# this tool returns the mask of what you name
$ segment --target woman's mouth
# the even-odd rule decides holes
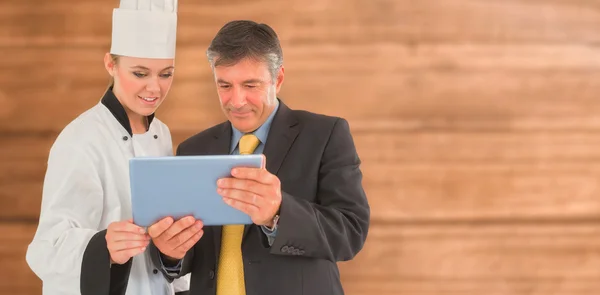
[[[138,96],[143,102],[145,104],[151,105],[155,105],[158,100],[158,97],[144,97]]]

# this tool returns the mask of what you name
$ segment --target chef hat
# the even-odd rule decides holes
[[[113,14],[112,41],[110,52],[112,54],[132,57],[147,58],[174,58],[175,54],[177,19],[177,0],[120,0],[120,7],[114,9]]]

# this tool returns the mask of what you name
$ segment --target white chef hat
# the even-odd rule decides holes
[[[112,40],[110,54],[134,57],[145,58],[174,58],[175,54],[177,19],[177,0],[120,0],[120,7],[114,9],[113,14]]]

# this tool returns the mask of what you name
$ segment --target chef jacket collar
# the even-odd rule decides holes
[[[130,136],[133,136],[132,130],[130,124],[130,122],[124,108],[116,97],[112,91],[113,87],[111,85],[102,98],[101,102],[113,115],[117,120],[127,131]],[[155,115],[154,113],[148,116],[147,115],[148,124],[147,128],[149,128],[152,121]]]

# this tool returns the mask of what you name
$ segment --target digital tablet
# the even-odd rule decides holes
[[[231,170],[235,167],[264,167],[262,155],[207,155],[201,156],[138,157],[130,159],[129,166],[133,221],[137,226],[147,227],[165,217],[170,216],[177,220],[183,217],[192,215],[197,219],[202,220],[203,224],[209,226],[213,225],[252,224],[251,218],[246,214],[226,204],[217,192],[217,179],[231,176]]]

